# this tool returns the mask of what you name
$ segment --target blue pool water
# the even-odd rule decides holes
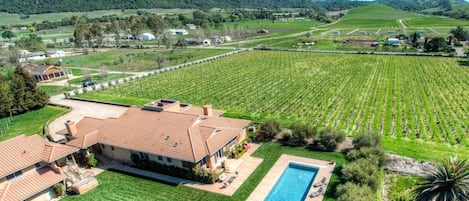
[[[314,167],[299,164],[295,163],[289,163],[288,167],[284,171],[281,176],[267,196],[266,201],[302,201],[305,199],[317,173],[318,169]]]

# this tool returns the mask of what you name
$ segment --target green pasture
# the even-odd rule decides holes
[[[13,119],[9,125],[9,129],[6,129],[6,124],[7,118],[0,118],[0,130],[4,131],[3,135],[0,135],[0,141],[8,139],[22,134],[29,135],[37,134],[42,135],[43,133],[43,128],[47,121],[52,120],[64,114],[68,111],[66,108],[55,106],[47,106],[41,109],[30,111],[26,113],[14,116],[13,115]]]
[[[75,89],[75,87],[61,86],[44,85],[40,85],[39,88],[44,91],[50,96],[58,95],[59,94],[63,94],[64,92],[71,91]]]
[[[109,81],[115,80],[131,76],[131,74],[119,73],[109,73],[105,75],[104,76],[98,73],[99,74],[95,74],[91,75],[91,81],[93,81],[97,83],[105,83]],[[83,77],[81,78],[70,79],[70,84],[80,85],[87,79]]]
[[[195,10],[189,9],[129,9],[121,10],[115,9],[113,10],[105,10],[85,12],[73,12],[51,13],[29,15],[29,18],[25,19],[20,19],[20,14],[4,13],[5,12],[0,13],[0,25],[30,25],[34,23],[40,23],[44,21],[49,21],[53,22],[55,21],[59,21],[64,18],[68,18],[72,16],[85,16],[89,18],[96,18],[104,16],[112,15],[116,15],[118,17],[127,17],[133,15],[137,15],[137,11],[141,11],[158,14],[171,14],[190,13]]]
[[[375,130],[392,139],[405,139],[411,141],[428,141],[437,144],[455,145],[455,150],[465,150],[459,147],[469,145],[468,115],[469,105],[466,100],[464,87],[468,83],[469,67],[460,65],[460,60],[451,58],[414,57],[309,53],[305,52],[252,51],[237,55],[120,85],[113,89],[79,95],[78,97],[142,105],[151,100],[162,98],[174,99],[200,106],[209,103],[213,104],[215,108],[225,109],[227,116],[258,120],[268,118],[280,118],[286,123],[296,121],[304,121],[319,127],[332,127],[342,129],[351,135],[363,130]],[[424,157],[414,153],[428,153],[417,146],[405,146],[401,143],[388,144],[390,149],[401,155],[411,155],[420,158]]]
[[[334,152],[319,152],[306,150],[304,147],[295,147],[283,146],[277,143],[269,142],[264,144],[252,155],[256,157],[263,158],[263,162],[259,166],[232,196],[226,196],[195,189],[181,185],[174,186],[151,180],[148,180],[110,171],[106,171],[98,175],[97,178],[100,185],[86,193],[82,195],[70,196],[66,196],[63,201],[86,200],[133,200],[137,199],[140,200],[177,201],[182,200],[231,201],[246,200],[281,155],[286,154],[328,161],[336,160],[336,169],[340,169],[346,161],[342,153]],[[340,182],[340,176],[333,172],[332,180],[328,186],[331,188]],[[324,200],[329,201],[335,200],[331,192],[327,191]]]
[[[116,71],[145,71],[157,69],[159,68],[157,60],[158,56],[156,55],[163,55],[164,59],[162,66],[163,67],[179,64],[200,59],[225,53],[232,51],[231,49],[220,49],[198,48],[188,48],[186,49],[165,50],[153,49],[126,49],[125,51],[119,50],[111,50],[104,52],[91,52],[87,55],[82,55],[63,58],[64,66],[72,68],[80,67],[94,69],[98,70],[103,67],[109,70]],[[51,59],[52,62],[56,62],[58,59]]]

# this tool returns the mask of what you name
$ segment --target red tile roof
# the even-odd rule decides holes
[[[213,153],[242,132],[245,127],[249,124],[249,121],[215,116],[208,117],[201,114],[195,114],[183,112],[171,112],[167,111],[157,112],[143,110],[132,106],[129,110],[118,118],[113,118],[101,120],[86,117],[76,124],[78,131],[77,138],[72,140],[66,144],[82,148],[93,146],[95,137],[90,135],[98,135],[95,143],[99,143],[114,146],[131,150],[166,156],[186,161],[197,162],[206,156]],[[223,131],[213,135],[213,130],[219,130]],[[86,144],[84,138],[91,138],[94,140],[88,140]],[[195,109],[194,111],[204,111]]]
[[[4,177],[15,172],[42,161],[43,162],[49,163],[66,156],[74,152],[78,151],[78,149],[73,147],[58,144],[50,142],[38,135],[34,135],[30,136],[21,135],[14,138],[4,141],[0,142],[0,178]]]
[[[65,178],[63,175],[55,171],[48,167],[46,167],[37,171],[33,171],[29,172],[21,177],[12,181],[8,181],[1,194],[0,195],[0,201],[8,201],[23,200],[28,198],[50,187],[55,184],[64,180]]]

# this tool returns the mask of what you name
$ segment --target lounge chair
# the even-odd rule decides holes
[[[323,177],[321,180],[313,185],[315,187],[319,187],[323,186],[327,184],[326,179],[326,177]]]
[[[322,187],[320,187],[317,191],[313,192],[308,196],[311,198],[313,198],[324,194],[324,188]]]

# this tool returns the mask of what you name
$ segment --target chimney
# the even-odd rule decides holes
[[[69,135],[74,136],[76,135],[78,131],[77,130],[75,123],[72,121],[68,120],[65,124],[67,130],[69,134]]]
[[[211,116],[213,115],[212,110],[212,106],[210,104],[206,104],[208,105],[203,106],[203,112],[205,116]]]

